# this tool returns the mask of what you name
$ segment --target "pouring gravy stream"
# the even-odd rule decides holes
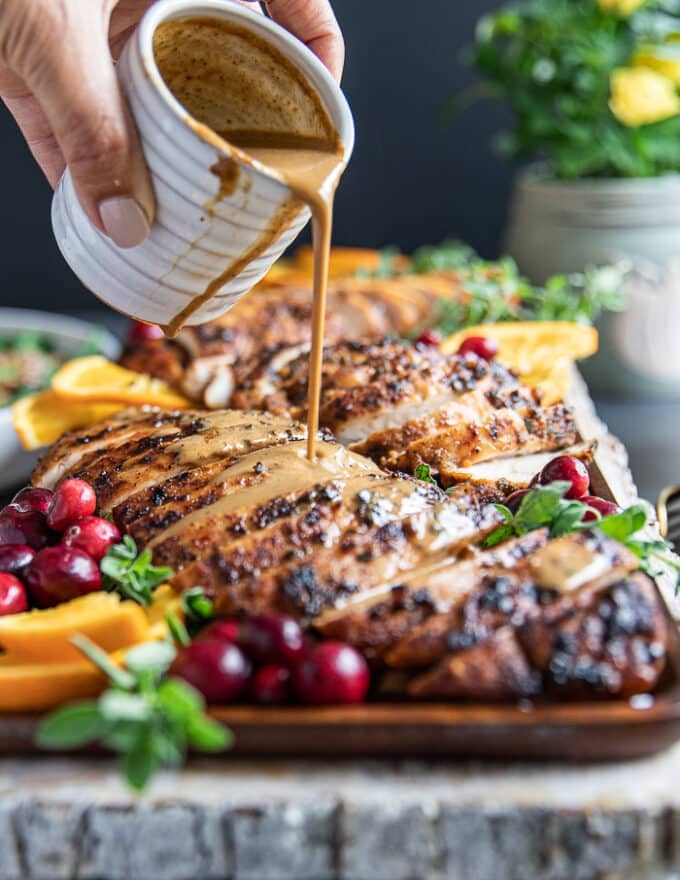
[[[315,461],[320,401],[325,318],[334,195],[344,164],[344,150],[320,99],[302,73],[274,47],[246,29],[221,20],[201,17],[166,22],[157,29],[154,42],[155,61],[165,82],[189,115],[186,121],[200,137],[217,147],[220,157],[212,169],[220,181],[217,196],[205,209],[210,215],[221,198],[232,193],[238,184],[239,163],[249,163],[287,185],[293,196],[283,204],[263,235],[175,317],[165,331],[173,337],[190,317],[253,260],[260,256],[291,222],[305,204],[311,211],[314,254],[312,337],[309,372],[307,458]]]

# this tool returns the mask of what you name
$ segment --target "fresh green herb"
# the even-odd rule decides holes
[[[205,715],[205,704],[201,695],[183,681],[166,677],[175,655],[173,646],[165,642],[153,642],[140,645],[127,652],[124,669],[116,667],[98,647],[82,636],[75,636],[71,641],[110,679],[110,687],[96,700],[78,702],[59,709],[41,723],[37,735],[37,745],[50,749],[72,749],[97,741],[119,753],[124,774],[132,788],[139,791],[144,789],[156,771],[163,767],[176,767],[181,765],[189,748],[207,752],[219,752],[229,747],[233,739],[231,732]]]
[[[564,498],[571,484],[565,482],[554,482],[548,485],[536,487],[525,495],[515,515],[505,505],[495,505],[506,521],[487,537],[484,543],[485,548],[492,547],[510,538],[521,536],[540,528],[548,528],[552,537],[558,537],[575,531],[592,528],[597,529],[625,546],[640,559],[640,568],[652,577],[657,577],[662,571],[661,565],[670,566],[677,574],[677,587],[680,588],[680,561],[672,552],[671,546],[664,541],[647,538],[641,533],[648,523],[648,511],[642,504],[634,505],[621,512],[604,517],[584,502]],[[586,521],[585,516],[589,513],[596,518]]]
[[[152,564],[152,554],[148,549],[138,554],[136,543],[129,535],[124,535],[122,543],[112,546],[99,565],[104,578],[104,589],[113,592],[118,592],[125,598],[133,600],[146,607],[151,604],[153,592],[158,586],[172,576],[173,570],[167,567],[157,567]]]
[[[191,644],[191,638],[187,629],[184,623],[172,613],[168,612],[165,616],[171,640],[180,647],[185,647]]]
[[[186,618],[197,623],[204,623],[211,620],[214,616],[214,602],[207,596],[203,587],[197,586],[185,591],[182,595],[181,600],[182,609]]]
[[[409,270],[400,270],[393,249],[384,253],[380,277],[393,276],[406,273],[419,274],[443,271],[455,272],[460,292],[453,298],[439,300],[434,326],[446,337],[465,327],[494,322],[548,320],[593,324],[603,311],[620,311],[624,306],[622,283],[627,267],[623,264],[587,270],[583,273],[555,276],[541,286],[534,286],[522,276],[513,260],[509,258],[493,261],[482,260],[469,246],[454,240],[448,240],[439,245],[422,247],[413,254]]]
[[[421,463],[415,468],[414,477],[422,481],[437,486],[438,484],[436,480],[431,475],[431,470],[429,464]]]

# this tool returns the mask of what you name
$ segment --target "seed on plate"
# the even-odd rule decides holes
[[[80,479],[68,479],[59,485],[55,493],[47,515],[47,524],[56,531],[62,532],[77,519],[94,514],[96,507],[96,497],[93,487],[87,482]]]
[[[7,572],[0,572],[0,616],[21,613],[29,609],[26,591],[22,582],[15,576]]]

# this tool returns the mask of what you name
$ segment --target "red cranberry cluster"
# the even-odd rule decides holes
[[[260,705],[282,705],[298,700],[303,703],[317,705],[359,703],[367,696],[370,680],[367,662],[353,647],[340,642],[330,641],[315,643],[306,641],[302,629],[294,619],[272,612],[264,612],[241,621],[228,619],[216,621],[206,627],[192,644],[180,650],[171,671],[192,685],[212,704],[228,703],[248,697]]]
[[[493,361],[499,352],[499,346],[496,340],[490,337],[470,336],[461,343],[457,353],[462,356],[473,354],[484,360]],[[414,344],[419,348],[439,348],[444,340],[438,329],[430,328],[423,331],[415,340]]]
[[[570,488],[566,494],[567,499],[578,500],[597,511],[602,517],[620,512],[620,508],[615,504],[602,498],[590,495],[590,475],[588,469],[581,459],[569,455],[562,455],[553,459],[537,474],[533,477],[529,488],[516,491],[505,501],[506,506],[515,514],[523,499],[532,488],[541,485],[547,485],[553,482],[562,481],[570,484]],[[589,511],[585,514],[584,521],[594,521],[597,517],[593,512]]]
[[[115,525],[95,515],[96,497],[92,486],[82,479],[67,479],[54,491],[28,487],[21,490],[7,506],[0,510],[0,615],[20,613],[31,607],[47,608],[102,588],[99,564],[111,545],[120,541],[120,534]]]

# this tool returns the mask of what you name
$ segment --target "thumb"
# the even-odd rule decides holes
[[[39,103],[71,173],[80,202],[92,222],[121,248],[132,247],[142,243],[148,235],[155,209],[154,196],[135,126],[117,80],[108,44],[108,21],[103,13],[95,14],[92,4],[78,2],[67,6],[67,21],[60,34],[62,40],[33,41],[27,59],[23,59],[23,79]]]

